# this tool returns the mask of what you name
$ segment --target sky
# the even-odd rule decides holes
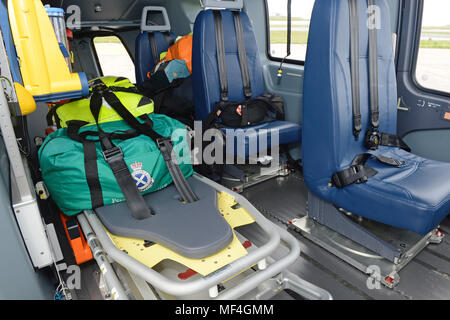
[[[423,22],[424,26],[443,26],[450,25],[450,0],[425,0],[425,4]],[[292,15],[295,17],[300,17],[308,19],[310,18],[312,10],[314,4],[314,0],[292,0],[292,6],[293,10]],[[286,16],[286,10],[287,0],[268,0],[270,15],[279,15]]]

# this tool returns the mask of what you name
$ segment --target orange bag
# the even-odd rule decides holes
[[[181,38],[174,44],[169,48],[166,57],[162,61],[169,61],[177,59],[183,60],[185,61],[190,73],[192,74],[192,51],[193,35],[189,34]]]

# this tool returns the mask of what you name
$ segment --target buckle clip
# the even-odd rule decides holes
[[[110,149],[108,149],[102,152],[105,161],[109,162],[113,159],[119,157],[123,158],[123,152],[121,148],[116,146]]]
[[[163,137],[158,139],[157,138],[156,142],[159,148],[164,147],[166,142],[170,143],[171,145],[172,141],[171,138],[167,137]]]
[[[365,137],[365,145],[367,149],[372,150],[374,151],[378,149],[381,143],[382,137],[379,131],[377,130],[371,129],[373,130],[368,130]]]
[[[356,179],[354,183],[356,184],[360,184],[368,182],[368,177],[364,175],[361,174],[361,173],[364,169],[364,165],[356,165],[349,167],[358,178]]]

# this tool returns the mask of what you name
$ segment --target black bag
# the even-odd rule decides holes
[[[282,98],[278,95],[265,93],[265,94],[243,102],[229,102],[221,101],[216,104],[214,109],[205,120],[205,129],[222,126],[231,127],[243,127],[255,125],[269,121],[284,119],[284,103]]]
[[[157,70],[153,71],[151,77],[138,86],[139,91],[144,95],[150,98],[154,101],[154,112],[160,114],[164,114],[181,122],[190,127],[193,127],[194,117],[194,106],[193,102],[186,98],[177,94],[177,88],[180,88],[182,92],[187,90],[191,90],[191,76],[187,77],[182,77],[173,79],[169,79],[167,76],[166,68],[171,61],[159,66]]]

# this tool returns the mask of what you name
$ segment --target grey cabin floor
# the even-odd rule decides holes
[[[392,290],[383,286],[379,289],[369,290],[366,285],[367,276],[361,272],[300,235],[296,235],[301,245],[301,257],[289,268],[292,272],[309,281],[329,291],[336,300],[349,299],[372,299],[406,300],[437,299],[450,300],[450,217],[446,218],[440,228],[447,236],[440,245],[430,245],[426,248],[411,262],[399,272],[400,284]],[[306,214],[306,205],[307,189],[302,177],[296,173],[285,177],[274,178],[244,190],[243,194],[270,220],[282,226],[290,219],[302,217]],[[256,245],[265,241],[260,231],[251,225],[239,230],[246,236],[253,240]]]

